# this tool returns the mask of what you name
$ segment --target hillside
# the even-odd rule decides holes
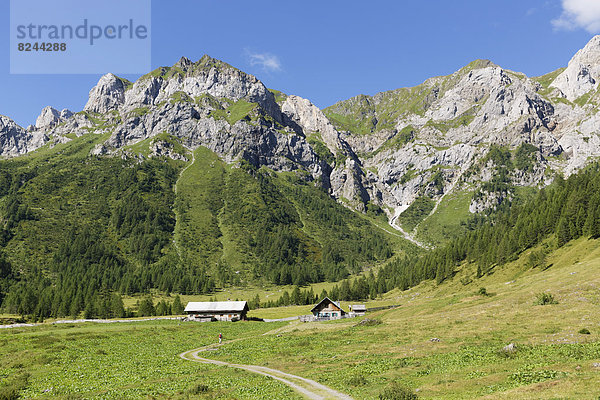
[[[600,243],[596,240],[579,239],[548,255],[550,269],[526,268],[527,254],[479,280],[474,280],[476,265],[466,265],[455,278],[438,285],[430,281],[404,292],[396,290],[366,304],[373,308],[381,304],[401,304],[398,308],[369,314],[367,318],[376,322],[360,324],[361,318],[324,323],[267,323],[255,322],[198,324],[160,321],[102,324],[63,324],[1,330],[0,367],[10,377],[0,389],[2,394],[15,391],[25,397],[82,396],[86,398],[133,399],[149,397],[227,399],[263,399],[296,398],[297,394],[279,382],[249,372],[218,366],[193,363],[178,358],[177,354],[214,343],[219,331],[225,336],[225,344],[205,357],[245,364],[262,365],[312,379],[359,399],[375,399],[383,392],[400,386],[424,399],[550,399],[563,398],[594,399],[600,396],[600,384],[597,371],[600,363],[599,330],[599,278],[596,270],[600,259]],[[287,308],[255,310],[254,316],[286,316]],[[536,304],[539,293],[552,294],[557,304]],[[515,351],[501,351],[512,342]],[[197,376],[203,377],[200,387]]]
[[[395,381],[425,399],[537,399],[570,398],[595,399],[600,395],[597,366],[600,361],[598,305],[598,289],[600,285],[597,272],[600,250],[598,241],[580,239],[548,255],[549,268],[527,268],[527,254],[477,281],[475,265],[465,265],[455,278],[440,285],[429,281],[407,291],[392,291],[383,298],[401,306],[397,309],[379,312],[366,316],[382,322],[362,325],[353,320],[293,325],[273,336],[229,344],[210,357],[221,360],[264,365],[314,379],[350,394],[357,399],[374,399]],[[557,304],[542,305],[537,301],[540,293],[552,294]],[[515,344],[515,352],[501,350],[511,343]]]
[[[529,78],[525,74],[505,69],[487,60],[477,60],[450,75],[432,78],[415,87],[398,89],[369,96],[361,95],[337,103],[325,109],[325,114],[358,156],[366,174],[364,185],[369,197],[385,204],[392,221],[416,238],[437,245],[441,242],[427,222],[444,202],[446,195],[463,198],[458,213],[468,217],[467,212],[491,213],[505,201],[519,196],[523,187],[542,187],[552,182],[556,176],[566,177],[583,167],[600,154],[600,140],[597,134],[599,123],[597,112],[598,69],[600,64],[600,37],[596,36],[573,57],[568,66],[540,77]],[[511,153],[514,161],[507,169],[501,158],[492,155],[493,149]],[[433,219],[447,221],[446,231],[455,237],[460,234],[455,222],[441,216]]]
[[[110,300],[110,293],[133,294],[153,289],[184,294],[210,293],[215,287],[263,283],[294,284],[337,280],[387,259],[402,246],[410,251],[411,247],[400,243],[400,239],[375,226],[369,218],[354,213],[336,202],[320,189],[293,174],[280,176],[267,169],[229,167],[207,148],[196,149],[193,163],[161,157],[142,160],[89,156],[89,151],[107,136],[87,135],[16,159],[0,161],[1,256],[7,261],[0,277],[5,311],[39,317],[78,315],[83,310],[88,316],[107,315],[103,304]]]
[[[405,289],[427,279],[447,280],[465,260],[479,263],[482,275],[554,235],[559,238],[552,250],[582,235],[595,236],[596,206],[585,183],[573,180],[577,199],[565,191],[550,208],[539,196],[559,192],[564,178],[579,177],[595,189],[597,179],[586,169],[600,153],[597,88],[600,77],[600,37],[594,37],[564,68],[534,79],[479,59],[450,75],[428,79],[422,85],[342,101],[322,111],[306,99],[269,89],[257,78],[207,55],[195,62],[184,57],[171,67],[161,67],[132,82],[108,73],[90,91],[85,110],[74,112],[45,107],[34,125],[23,129],[5,116],[0,120],[0,251],[2,259],[2,294],[6,310],[40,317],[72,315],[111,315],[111,304],[120,305],[120,296],[153,291],[186,294],[211,293],[216,287],[333,282],[375,267],[379,272],[377,293],[396,287]],[[543,222],[527,220],[525,214],[546,216]],[[549,184],[560,188],[540,191]]]

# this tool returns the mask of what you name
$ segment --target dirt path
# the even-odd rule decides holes
[[[217,350],[219,345],[211,345],[181,353],[180,357],[186,360],[203,363],[242,369],[254,373],[266,376],[279,381],[287,385],[305,397],[312,400],[340,399],[343,400],[352,400],[352,397],[330,388],[315,381],[274,369],[260,366],[236,364],[200,357],[198,353]]]

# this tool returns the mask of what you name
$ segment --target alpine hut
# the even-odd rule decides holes
[[[367,310],[365,305],[361,305],[355,304],[357,305],[351,305],[349,306],[350,312],[351,315],[356,317],[357,316],[363,316],[365,315]]]
[[[244,320],[249,309],[248,305],[246,301],[218,301],[214,302],[189,302],[185,308],[185,312],[188,316],[188,320],[201,321],[231,321]]]
[[[326,297],[318,303],[311,311],[316,320],[323,320],[340,319],[344,317],[346,313],[341,307],[339,303],[333,301],[327,297]]]

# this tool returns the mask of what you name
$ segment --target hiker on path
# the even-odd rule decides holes
[[[222,340],[222,335],[223,334],[219,333],[218,338],[219,344],[221,344]]]

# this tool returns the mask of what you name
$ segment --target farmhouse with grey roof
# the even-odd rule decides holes
[[[246,319],[246,314],[250,310],[246,301],[217,301],[215,302],[189,302],[185,309],[188,319],[199,321],[234,321]]]

